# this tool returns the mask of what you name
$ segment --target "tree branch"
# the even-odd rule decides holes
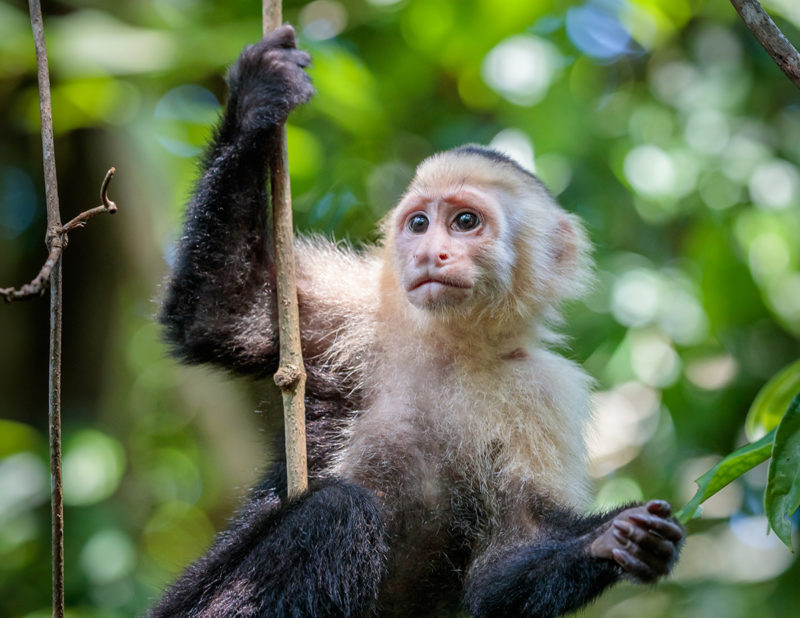
[[[102,182],[100,191],[101,205],[80,214],[65,225],[61,224],[55,159],[49,70],[40,0],[29,0],[29,9],[36,54],[41,124],[44,177],[47,212],[47,227],[45,239],[49,254],[41,270],[33,280],[19,289],[9,288],[0,289],[0,293],[8,302],[41,294],[50,286],[50,331],[48,396],[49,408],[49,438],[51,490],[52,618],[64,618],[65,606],[64,581],[64,529],[62,469],[61,393],[62,299],[61,255],[68,242],[67,233],[83,225],[92,217],[103,212],[115,213],[118,206],[107,197],[107,188],[115,169],[111,168]]]
[[[50,248],[49,254],[40,271],[32,281],[17,289],[11,287],[7,288],[0,288],[0,295],[8,302],[42,295],[48,288],[50,276],[64,249],[68,243],[68,232],[84,226],[89,219],[99,214],[104,213],[114,214],[117,210],[117,204],[110,200],[107,195],[108,185],[115,172],[115,168],[111,167],[108,171],[101,185],[100,196],[102,203],[98,206],[83,212],[64,225],[60,225],[54,229],[48,224],[48,234],[47,243]]]
[[[800,54],[788,40],[762,7],[757,0],[730,0],[732,4],[748,28],[777,65],[796,86],[800,89]]]
[[[297,496],[308,488],[304,399],[306,378],[302,357],[300,341],[299,316],[296,285],[292,214],[285,125],[280,128],[281,133],[280,146],[270,162],[271,176],[270,181],[273,212],[273,229],[277,284],[280,356],[279,367],[274,380],[281,390],[283,402],[288,496]],[[281,25],[281,0],[262,0],[263,35],[270,33]]]
[[[61,225],[58,196],[52,120],[49,72],[40,0],[29,0],[29,8],[37,61],[37,74],[39,91],[44,174],[47,211],[47,229],[45,238],[50,254],[45,264],[51,269],[49,275],[51,292],[50,304],[49,388],[48,392],[51,489],[52,581],[52,598],[53,618],[64,618],[64,551],[63,496],[61,466],[61,354],[62,332],[62,282],[59,256],[64,244],[64,238],[59,232]]]

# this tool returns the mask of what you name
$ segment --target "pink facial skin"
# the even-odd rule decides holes
[[[497,235],[496,214],[500,206],[489,193],[475,188],[462,188],[458,191],[442,195],[411,195],[400,209],[396,221],[397,228],[396,247],[401,273],[401,283],[410,302],[419,308],[431,310],[457,306],[472,297],[476,280],[480,274],[479,257],[494,241]]]

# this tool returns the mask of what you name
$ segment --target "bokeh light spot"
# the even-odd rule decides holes
[[[591,0],[583,6],[568,9],[566,19],[566,30],[571,41],[580,51],[594,58],[601,60],[611,60],[629,51],[631,40],[627,31],[616,16],[616,3],[601,0],[597,1]]]
[[[732,356],[725,354],[698,359],[688,363],[685,371],[688,379],[694,384],[705,390],[718,390],[725,387],[733,381],[737,375],[739,369],[738,364]]]
[[[704,154],[716,154],[722,151],[728,143],[730,133],[727,121],[721,113],[710,109],[695,110],[690,114],[686,122],[684,137],[689,145],[695,150]]]
[[[643,269],[635,269],[625,273],[616,280],[613,286],[612,295],[611,310],[614,317],[619,323],[628,326],[642,326],[652,321],[658,313],[661,300],[662,281],[659,275],[651,271]]]
[[[665,388],[673,384],[680,377],[681,360],[671,343],[664,335],[656,331],[649,331],[634,332],[631,348],[631,360],[634,373],[644,383],[657,388]]]
[[[169,90],[155,105],[154,115],[158,122],[156,139],[170,153],[183,157],[195,157],[201,152],[207,139],[210,127],[219,115],[220,105],[213,93],[199,85],[185,84]]]
[[[32,453],[28,452],[22,452],[0,460],[0,525],[8,519],[46,501],[49,487],[47,470],[43,462]]]
[[[632,478],[626,477],[620,477],[618,478],[612,478],[599,489],[595,498],[594,507],[599,510],[605,511],[618,506],[632,502],[640,502],[645,498],[641,487]]]
[[[531,172],[535,172],[534,154],[534,147],[532,141],[526,133],[518,129],[511,128],[500,131],[491,141],[489,146],[509,156],[526,169]]]
[[[570,162],[567,157],[554,153],[548,153],[537,156],[535,160],[535,170],[537,175],[547,187],[552,194],[556,196],[560,195],[570,184],[573,174]]]
[[[749,181],[749,189],[752,201],[756,206],[771,209],[783,209],[793,205],[800,206],[800,174],[797,167],[785,160],[773,159],[762,163],[755,169]]]
[[[348,18],[346,9],[341,3],[330,0],[317,0],[304,6],[299,15],[299,22],[303,29],[303,35],[313,40],[325,40],[335,37],[345,29],[347,25]]]
[[[624,159],[624,170],[625,176],[635,190],[646,196],[663,196],[671,193],[676,182],[677,173],[672,158],[661,148],[651,145],[643,145],[632,149]]]
[[[129,537],[119,530],[107,529],[95,533],[87,542],[82,549],[80,557],[80,564],[84,572],[95,584],[105,584],[121,578],[129,574],[135,566],[135,549]]]
[[[65,440],[63,466],[64,503],[70,505],[87,505],[102,501],[114,493],[118,487],[125,468],[125,455],[123,447],[117,440],[97,430],[85,429],[70,436]]]
[[[562,64],[561,55],[556,47],[543,39],[530,35],[515,35],[504,40],[488,53],[482,65],[482,73],[484,80],[489,86],[511,102],[523,105],[532,105],[544,98],[552,82],[560,71]]]
[[[790,262],[790,256],[789,249],[783,236],[776,232],[762,232],[749,244],[748,257],[751,270],[756,278],[761,281],[765,281],[786,270]]]
[[[780,275],[774,278],[768,287],[768,297],[776,312],[794,329],[796,334],[800,334],[800,273],[795,273]]]
[[[593,430],[588,444],[589,451],[590,471],[594,477],[603,476],[633,460],[639,453],[643,444],[652,436],[657,428],[660,399],[658,393],[648,386],[638,382],[627,382],[611,390],[596,392],[591,399],[594,412]]]

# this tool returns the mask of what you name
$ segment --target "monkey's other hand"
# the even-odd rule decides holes
[[[593,557],[615,560],[624,571],[641,581],[650,582],[668,573],[677,559],[679,548],[686,534],[682,526],[671,518],[671,507],[666,501],[652,500],[645,505],[627,509],[619,513],[603,527],[603,531],[591,544],[589,552]]]
[[[296,49],[295,32],[292,26],[287,24],[280,27],[257,43],[247,46],[229,71],[227,79],[230,93],[228,105],[228,113],[238,129],[249,136],[272,128],[285,122],[292,109],[308,101],[314,92],[310,79],[304,69],[310,65],[311,57],[307,52]]]

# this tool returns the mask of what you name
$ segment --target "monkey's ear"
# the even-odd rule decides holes
[[[573,225],[566,217],[560,217],[557,222],[551,238],[553,243],[552,257],[554,261],[554,265],[559,269],[570,269],[576,262],[578,254],[577,240]]]
[[[575,298],[581,296],[585,290],[590,279],[589,250],[589,245],[585,232],[577,219],[565,214],[559,216],[550,234],[550,254],[553,277],[552,284],[559,298]]]

